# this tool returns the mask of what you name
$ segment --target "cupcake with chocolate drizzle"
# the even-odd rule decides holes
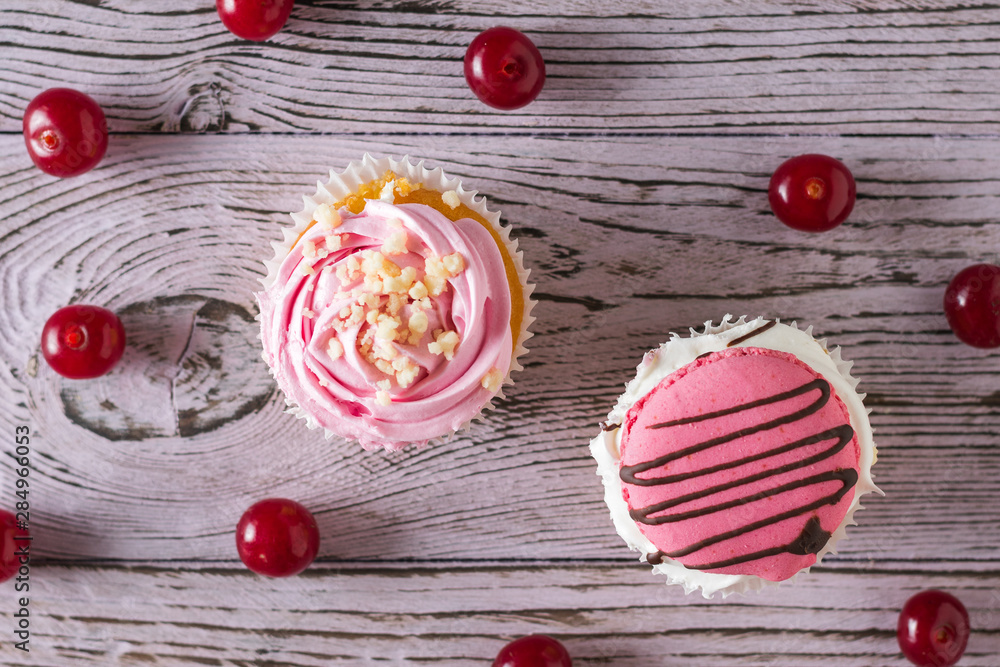
[[[876,455],[868,414],[838,347],[831,352],[807,330],[761,318],[733,321],[727,315],[718,327],[706,322],[705,331],[683,338],[673,334],[668,342],[647,354],[590,446],[605,487],[605,498],[618,533],[653,569],[689,592],[700,589],[705,597],[753,590],[784,581],[818,563],[843,538],[863,495],[876,490],[870,471]]]

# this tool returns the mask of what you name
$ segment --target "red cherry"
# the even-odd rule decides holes
[[[113,312],[97,306],[85,305],[72,305],[57,310],[47,321],[43,327],[41,345],[43,356],[51,367],[59,374],[72,379],[84,379],[98,377],[110,371],[122,356],[125,346],[125,332],[120,320]]]
[[[294,5],[294,0],[216,0],[216,8],[221,20],[228,30],[240,38],[255,41],[265,41],[280,31],[287,21]]]
[[[509,110],[525,106],[537,97],[545,83],[545,63],[539,51],[527,36],[515,29],[500,26],[484,31],[475,38],[467,49],[464,61],[465,78],[470,88],[481,101],[494,108]]]
[[[572,667],[571,657],[563,645],[558,641],[546,635],[527,635],[509,643],[501,649],[494,662],[492,667]]]
[[[1000,266],[985,264],[976,264],[968,267],[959,272],[951,281],[945,293],[944,310],[949,325],[959,339],[969,345],[981,348],[1000,348]]]
[[[300,573],[314,560],[319,548],[319,531],[314,517],[304,506],[292,500],[275,498],[260,501],[251,506],[241,517],[236,530],[236,544],[241,560],[253,572],[272,577],[285,577]]]
[[[27,530],[18,527],[15,515],[5,510],[0,510],[0,582],[4,582],[15,576],[22,564],[20,560],[22,556],[17,553],[30,543],[25,540],[17,540],[18,537],[27,537],[29,534]]]
[[[856,195],[856,185],[851,173],[843,163],[831,157],[818,154],[807,154],[791,158],[779,166],[772,176],[769,185],[769,203],[776,217],[788,226],[801,231],[814,232],[828,231],[842,223],[852,211]]]
[[[53,88],[40,93],[29,103],[23,118],[23,133],[28,153],[37,167],[48,174],[59,177],[71,177],[85,173],[97,165],[105,154],[108,142],[107,122],[103,111],[93,99],[78,91],[66,88]]]
[[[951,594],[938,590],[927,590],[913,596],[904,605],[900,614],[897,629],[897,639],[904,656],[911,662],[919,667],[950,667],[956,664],[964,653],[970,634],[969,616],[963,604]]]

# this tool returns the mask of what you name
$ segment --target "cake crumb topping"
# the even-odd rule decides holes
[[[341,249],[344,241],[344,235],[331,234],[325,237],[325,247],[326,253],[321,256],[326,257],[331,252]]]
[[[401,388],[406,388],[414,381],[419,373],[419,366],[411,362],[408,367],[397,372],[396,376],[397,382]]]
[[[465,268],[465,261],[461,254],[456,252],[441,258],[433,257],[425,257],[425,274],[423,282],[426,289],[427,295],[436,297],[443,293],[447,287],[447,280],[455,277],[463,272]]]
[[[441,194],[442,201],[452,209],[455,209],[462,203],[456,190],[449,190]]]
[[[446,360],[452,360],[454,356],[455,350],[461,340],[456,331],[436,331],[434,335],[436,340],[428,345],[428,351],[437,355],[443,355]]]
[[[428,329],[428,318],[425,312],[421,310],[411,315],[408,321],[408,328],[411,332],[419,335],[420,336]]]
[[[380,178],[368,182],[361,185],[356,192],[335,204],[336,208],[346,207],[353,213],[360,213],[364,208],[367,200],[376,199],[383,199],[391,203],[395,203],[394,193],[403,198],[423,186],[419,183],[412,183],[404,177],[400,177],[391,170],[387,170]]]
[[[339,211],[327,204],[323,203],[318,205],[314,212],[313,219],[320,224],[322,228],[331,230],[337,228],[342,224],[342,220]]]
[[[481,382],[483,387],[493,394],[500,389],[504,376],[500,370],[494,367],[485,375],[483,377]]]
[[[401,230],[392,234],[383,244],[381,248],[381,252],[386,255],[398,255],[407,253],[407,235],[405,231]]]
[[[457,252],[448,255],[442,258],[442,263],[445,269],[448,273],[449,277],[454,277],[462,273],[465,268],[465,262],[463,256]]]
[[[413,191],[420,189],[423,186],[419,183],[410,183],[408,179],[404,178],[396,178],[396,193],[403,197],[407,196]],[[395,177],[395,174],[390,173]]]
[[[428,291],[426,285],[422,282],[415,282],[408,292],[408,296],[415,301],[421,300],[428,296]]]
[[[462,274],[466,269],[466,258],[460,253],[424,257],[422,276],[419,266],[399,265],[393,259],[407,255],[409,237],[402,221],[394,218],[389,224],[393,230],[378,249],[368,249],[349,255],[334,267],[326,266],[323,271],[333,271],[340,283],[330,302],[331,307],[338,303],[339,310],[328,326],[335,334],[328,343],[327,351],[331,360],[338,360],[347,354],[336,334],[357,327],[355,346],[361,358],[386,376],[377,383],[376,402],[380,405],[389,405],[392,386],[406,388],[414,383],[422,372],[422,366],[411,357],[406,348],[420,346],[430,327],[429,314],[435,306],[431,299],[448,291],[448,281]],[[427,348],[430,353],[451,362],[461,341],[460,333],[442,328],[432,332]],[[318,242],[303,242],[303,256],[326,257],[329,253],[342,248],[347,234],[327,234]],[[408,192],[415,188],[402,179],[387,180],[375,192],[404,189]],[[484,386],[499,386],[503,378],[491,372],[483,378]],[[315,317],[315,313],[305,308],[304,317]],[[328,215],[318,207],[318,219]],[[309,266],[310,276],[316,272]]]

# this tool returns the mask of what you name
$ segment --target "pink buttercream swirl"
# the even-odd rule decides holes
[[[285,396],[327,431],[359,441],[365,448],[397,449],[409,443],[420,443],[455,432],[475,416],[499,390],[499,379],[507,375],[512,355],[511,302],[502,256],[489,230],[473,219],[451,221],[434,208],[419,204],[392,204],[372,199],[359,215],[340,209],[342,224],[333,229],[315,223],[299,238],[279,266],[274,282],[258,296],[264,356]],[[358,273],[357,266],[386,248],[386,244],[397,246],[384,256],[418,283],[425,278],[426,262],[458,254],[464,262],[461,271],[447,278],[447,286],[439,293],[411,299],[385,295]],[[378,340],[379,316],[399,319],[399,335],[392,341]],[[435,335],[455,331],[460,342],[452,349],[441,350]],[[426,318],[425,331],[407,329],[407,321]],[[383,358],[373,363],[371,348],[373,339]],[[400,231],[404,232],[405,246],[399,247]]]

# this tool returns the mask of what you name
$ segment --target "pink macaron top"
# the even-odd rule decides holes
[[[705,355],[672,373],[630,408],[622,425],[620,473],[623,497],[639,530],[660,550],[649,561],[668,557],[691,569],[723,574],[754,575],[770,581],[782,581],[811,565],[850,509],[858,479],[860,449],[845,405],[822,376],[789,353],[754,347],[734,347]]]
[[[359,441],[366,448],[396,449],[410,443],[420,443],[455,432],[475,416],[496,393],[510,366],[512,351],[511,302],[502,256],[489,230],[473,219],[450,220],[430,206],[370,200],[359,215],[340,209],[340,223],[334,230],[316,223],[307,229],[283,259],[272,284],[258,296],[264,356],[287,398],[327,431]],[[437,294],[422,287],[432,264],[447,278],[447,285]]]

